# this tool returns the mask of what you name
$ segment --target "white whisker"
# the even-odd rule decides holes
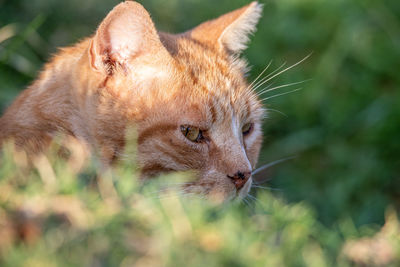
[[[273,71],[265,77],[263,78],[253,86],[252,90],[254,91],[256,90],[261,86],[270,80],[269,78],[281,69],[286,65],[286,62],[285,62],[275,70]]]
[[[259,188],[268,190],[271,188],[263,186],[262,186],[255,184],[254,185],[253,183],[252,188]]]
[[[262,89],[262,90],[266,90],[272,87],[275,83],[276,82],[273,82],[267,85],[267,86]],[[257,92],[256,94],[258,98],[259,97],[261,92]]]
[[[253,183],[252,188],[258,188],[266,190],[277,191],[282,191],[281,189],[269,187],[261,186],[257,183],[255,181],[254,184]]]
[[[311,80],[312,79],[309,79],[301,81],[282,85],[273,87],[271,88],[267,87],[262,90],[258,93],[258,96],[260,96],[268,92],[278,89],[288,87],[290,86],[299,84],[307,82]]]
[[[273,111],[285,116],[286,117],[287,117],[289,116],[284,113],[276,109],[267,108],[267,113],[269,111]]]
[[[277,160],[274,161],[264,165],[258,168],[252,172],[252,175],[254,175],[266,169],[275,165],[286,161],[292,159],[296,157],[294,156],[290,156],[292,157],[289,157]]]
[[[263,101],[273,98],[288,94],[304,89],[302,88],[296,88],[296,89],[286,92],[282,93],[267,97],[263,99],[260,100]]]
[[[248,199],[247,201],[244,197],[242,200],[244,204],[245,203],[250,209],[251,207],[251,206],[249,202],[248,203]]]
[[[268,77],[268,79],[266,79],[260,84],[259,84],[252,90],[256,90],[258,87],[281,74],[291,69],[300,64],[310,57],[313,54],[311,53],[296,63],[288,67],[269,77],[267,76],[266,78]]]
[[[262,71],[251,83],[247,88],[247,89],[252,88],[253,84],[261,77],[270,66],[272,63],[272,59],[268,64]]]
[[[257,202],[261,204],[263,203],[260,201],[254,196],[250,194],[246,195],[255,202]]]

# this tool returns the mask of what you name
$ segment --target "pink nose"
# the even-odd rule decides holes
[[[251,176],[251,172],[244,172],[238,171],[238,172],[233,175],[234,176],[227,175],[227,176],[234,184],[237,190],[240,190],[244,185],[250,177]]]

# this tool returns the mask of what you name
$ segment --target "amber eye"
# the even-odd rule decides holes
[[[249,134],[252,130],[253,129],[253,125],[252,123],[249,123],[245,124],[242,128],[242,133],[244,136]]]
[[[183,125],[179,127],[183,135],[188,139],[193,142],[198,142],[202,140],[200,139],[203,139],[202,131],[197,127]]]

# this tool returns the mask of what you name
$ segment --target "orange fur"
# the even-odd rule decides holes
[[[221,195],[224,199],[246,195],[251,184],[251,177],[242,189],[236,189],[229,177],[238,172],[249,173],[256,163],[262,140],[261,125],[263,109],[255,94],[249,87],[244,77],[246,63],[237,57],[245,47],[249,34],[254,30],[262,8],[256,2],[201,25],[185,33],[176,35],[157,32],[146,10],[139,3],[128,1],[116,6],[101,23],[95,35],[71,47],[63,49],[46,65],[39,78],[15,100],[0,120],[0,142],[12,137],[18,146],[34,154],[43,150],[58,132],[74,137],[97,153],[105,164],[109,164],[122,153],[126,142],[125,133],[128,127],[135,126],[138,132],[138,157],[144,178],[165,171],[196,170],[199,178],[184,190],[210,195]],[[202,129],[206,141],[199,143],[190,142],[180,131],[180,125],[191,125]],[[242,136],[241,128],[247,123],[254,124],[252,132],[246,137]]]

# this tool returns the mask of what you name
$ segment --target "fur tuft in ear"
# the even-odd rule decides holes
[[[249,41],[249,36],[255,32],[257,24],[261,16],[263,7],[262,5],[256,2],[252,2],[242,14],[231,24],[224,30],[219,39],[219,42],[223,44],[228,50],[234,53],[239,53],[246,49]]]
[[[203,23],[189,32],[191,38],[203,43],[213,46],[217,45],[220,49],[224,49],[231,54],[239,54],[247,47],[247,43],[249,40],[249,36],[256,30],[256,26],[261,16],[263,5],[253,1],[252,3],[239,9],[233,11],[213,20]]]
[[[119,4],[111,11],[101,23],[92,41],[89,52],[91,66],[95,69],[100,71],[105,70],[107,74],[111,74],[115,65],[126,65],[129,60],[137,56],[147,54],[155,54],[163,48],[154,25],[148,13],[143,6],[138,3],[131,1],[127,1]]]

